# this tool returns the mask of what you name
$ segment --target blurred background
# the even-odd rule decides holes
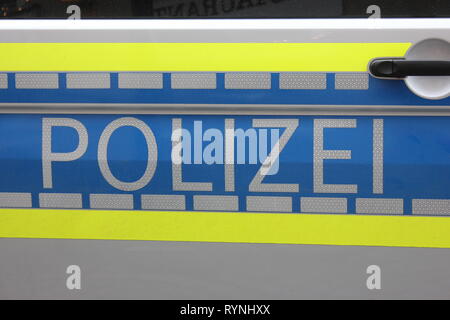
[[[368,18],[367,8],[372,5],[380,6],[382,18],[419,17],[450,17],[450,0],[444,0],[0,0],[0,18],[25,19],[41,18],[42,19],[51,18],[68,19],[67,6],[76,5],[81,9],[81,18],[85,19],[110,18],[145,18],[149,19],[166,18],[316,18]]]

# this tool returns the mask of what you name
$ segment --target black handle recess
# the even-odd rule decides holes
[[[409,76],[450,76],[450,61],[418,60],[392,59],[375,59],[370,63],[369,70],[373,76],[381,78],[395,78],[400,79]]]

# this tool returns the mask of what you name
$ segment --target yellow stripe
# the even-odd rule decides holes
[[[367,64],[372,58],[379,57],[404,56],[411,43],[248,43],[0,43],[0,71],[186,71],[323,71],[334,72],[345,71],[362,72],[367,70]]]
[[[118,211],[18,209],[0,209],[0,237],[17,238],[50,238],[140,240],[177,241],[268,243],[315,244],[332,245],[398,246],[411,247],[435,247],[450,248],[450,217],[380,216],[338,215],[276,214],[227,213],[209,212],[170,212]]]

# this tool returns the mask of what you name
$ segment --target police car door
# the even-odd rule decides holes
[[[24,2],[3,0],[0,33],[0,237],[279,243],[438,247],[450,247],[450,175],[450,10],[448,1],[320,0],[280,0],[60,1],[32,0]]]

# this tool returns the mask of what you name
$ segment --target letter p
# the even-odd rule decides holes
[[[53,184],[52,177],[52,162],[60,161],[63,162],[72,161],[79,158],[86,152],[88,144],[88,134],[84,125],[77,120],[70,118],[43,118],[42,129],[42,155],[43,177],[43,184],[44,188],[52,188]],[[74,151],[63,153],[56,153],[52,152],[52,128],[56,126],[67,127],[75,129],[78,135],[79,140],[78,145]]]

